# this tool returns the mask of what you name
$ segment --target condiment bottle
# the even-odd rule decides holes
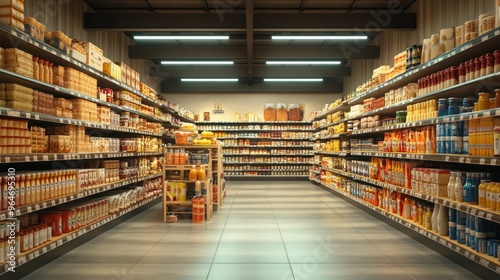
[[[486,70],[485,74],[488,75],[493,74],[494,72],[495,62],[495,58],[493,54],[494,53],[488,53],[484,56],[486,56]]]
[[[494,64],[494,71],[495,73],[500,72],[500,50],[496,50],[496,52],[495,50],[493,54],[494,56],[495,61]]]
[[[486,189],[489,183],[485,180],[481,180],[481,183],[478,188],[478,205],[481,207],[485,207],[486,205]]]
[[[478,108],[477,108],[479,111],[484,110],[486,110],[490,108],[489,93],[487,92],[480,92],[479,95],[478,104]]]
[[[25,200],[26,204],[28,205],[32,203],[32,198],[31,200],[32,195],[31,184],[31,173],[27,173],[25,179],[26,179],[25,184],[26,191]]]

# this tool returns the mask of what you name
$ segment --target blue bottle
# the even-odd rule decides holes
[[[463,186],[463,199],[465,203],[471,203],[471,195],[472,197],[471,188],[471,181],[470,174],[472,173],[467,172],[465,183]]]
[[[461,211],[456,210],[457,216],[456,220],[457,224],[457,242],[460,244],[466,244],[466,213]]]
[[[457,210],[452,208],[449,208],[449,238],[452,240],[457,240]]]

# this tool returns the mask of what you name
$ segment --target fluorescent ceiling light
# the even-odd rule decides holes
[[[339,65],[342,63],[339,61],[266,61],[266,64],[273,65]]]
[[[273,40],[366,40],[368,37],[365,35],[353,35],[343,36],[339,35],[325,36],[299,36],[301,35],[293,36],[285,36],[277,35],[272,37]]]
[[[181,81],[184,82],[236,82],[239,80],[236,78],[181,78]]]
[[[264,81],[269,82],[321,82],[324,80],[321,78],[264,78]]]
[[[179,35],[169,36],[149,36],[137,35],[133,37],[135,38],[133,39],[140,40],[222,40],[229,39],[229,36],[183,36]]]
[[[166,65],[231,65],[235,63],[232,61],[161,61],[161,64]]]

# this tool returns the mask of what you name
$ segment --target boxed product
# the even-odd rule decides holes
[[[86,53],[86,63],[90,66],[100,71],[104,70],[103,69],[103,53],[102,49],[99,48],[89,42],[84,42],[83,45],[85,49]]]
[[[24,0],[0,0],[0,7],[7,7],[14,8],[22,12],[24,12]]]

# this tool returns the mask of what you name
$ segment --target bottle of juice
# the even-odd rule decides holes
[[[500,183],[496,183],[496,187],[497,191],[496,196],[496,211],[500,212]]]
[[[496,199],[499,194],[499,190],[498,189],[500,186],[500,184],[494,183],[493,182],[490,192],[490,209],[494,211],[498,211],[497,206]]]
[[[485,207],[487,208],[491,208],[491,191],[492,187],[496,184],[493,182],[491,182],[486,185],[485,196]]]
[[[463,192],[462,177],[462,173],[460,172],[456,172],[455,187],[455,195],[456,201],[460,202],[464,202]]]
[[[191,181],[195,181],[197,180],[198,172],[198,171],[194,165],[193,165],[189,173],[189,180]]]
[[[485,207],[486,205],[486,190],[488,183],[486,180],[481,180],[481,183],[478,188],[478,205],[481,207]]]
[[[197,179],[200,180],[205,180],[206,178],[206,172],[203,168],[199,167],[197,167]]]

